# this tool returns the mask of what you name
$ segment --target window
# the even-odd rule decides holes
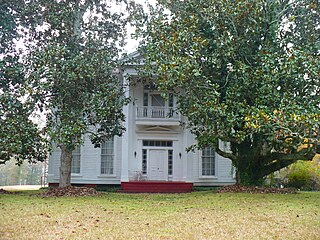
[[[148,107],[148,99],[149,97],[148,92],[144,92],[143,101],[143,106]]]
[[[172,93],[170,93],[169,96],[168,105],[169,107],[173,107],[174,105],[174,98]]]
[[[202,150],[202,175],[205,176],[214,176],[215,174],[215,153],[213,147],[207,147]]]
[[[160,107],[164,107],[165,105],[165,99],[159,94],[151,94],[151,106]]]
[[[165,97],[159,92],[155,86],[151,84],[152,85],[144,85],[143,100],[142,105],[143,103],[143,107],[138,107],[138,111],[137,115],[138,117],[151,118],[158,118],[162,119],[175,117],[179,117],[179,115],[178,114],[174,114],[175,99],[173,94],[172,93],[168,93],[167,97]]]
[[[142,174],[147,174],[147,151],[148,150],[144,149],[142,151]]]
[[[144,85],[144,90],[157,90],[157,88],[154,83],[149,83],[151,84]]]
[[[155,140],[143,140],[143,146],[148,146],[155,147],[153,146],[160,147],[172,147],[173,144],[172,141]]]
[[[151,117],[154,118],[166,118],[166,116],[167,112],[165,108],[166,104],[166,102],[164,98],[159,94],[151,94],[151,107],[152,105],[151,113]]]
[[[168,150],[168,175],[172,175],[173,171],[173,150]]]
[[[71,173],[79,174],[80,172],[80,167],[81,151],[80,146],[77,146],[72,152],[72,158],[71,169]]]
[[[114,172],[114,140],[112,139],[106,141],[101,144],[101,174],[113,174]]]

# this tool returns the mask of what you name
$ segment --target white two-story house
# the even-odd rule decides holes
[[[142,184],[140,190],[161,192],[171,185],[183,191],[184,187],[189,189],[193,186],[218,186],[231,184],[235,182],[231,161],[216,154],[213,149],[209,147],[205,149],[189,153],[185,149],[195,143],[194,136],[185,128],[180,123],[188,121],[176,111],[176,98],[171,94],[168,99],[163,98],[160,93],[150,85],[141,83],[131,85],[126,84],[126,94],[134,100],[123,109],[126,116],[126,131],[122,137],[117,137],[102,144],[100,148],[94,148],[89,139],[84,135],[84,144],[73,152],[72,173],[72,184],[95,185],[121,185],[124,190],[140,191],[136,189],[131,189],[129,185]],[[48,179],[49,185],[57,185],[59,180],[60,152],[57,148],[50,156],[49,160]],[[130,77],[134,79],[137,74],[134,64],[128,64],[122,70],[121,75],[122,80],[126,83]],[[132,57],[139,57],[137,53]],[[148,189],[147,185],[154,185]],[[225,147],[223,142],[221,148]]]

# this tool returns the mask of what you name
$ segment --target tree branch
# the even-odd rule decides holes
[[[214,148],[216,152],[217,153],[223,157],[228,158],[232,161],[232,162],[237,161],[237,157],[234,154],[223,151],[219,148],[219,141],[216,141],[215,145],[214,143]]]
[[[285,161],[289,160],[293,161],[302,160],[312,160],[312,159],[315,155],[315,153],[310,151],[303,151],[301,150],[300,152],[292,153],[293,154],[281,153],[277,152],[271,153],[270,158],[270,160],[274,160]]]
[[[291,154],[281,153],[273,153],[269,156],[266,158],[269,158],[272,162],[271,164],[267,165],[266,165],[264,169],[260,175],[260,177],[263,177],[268,175],[283,168],[288,166],[293,163],[299,160],[308,161],[312,160],[315,155],[315,153],[308,151],[309,152],[302,151],[295,153]]]

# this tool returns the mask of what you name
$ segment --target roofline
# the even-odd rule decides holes
[[[131,59],[135,59],[139,57],[140,56],[141,56],[140,52],[137,50],[133,52],[128,54],[124,57],[119,60],[120,63],[125,63],[126,61],[130,61]],[[127,65],[137,65],[135,64],[124,64]]]

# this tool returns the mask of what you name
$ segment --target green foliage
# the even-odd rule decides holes
[[[158,2],[157,6],[150,8],[150,14],[146,24],[146,30],[140,29],[141,34],[144,38],[144,44],[141,49],[146,56],[146,65],[142,72],[158,76],[157,83],[160,90],[175,93],[178,97],[178,110],[189,119],[187,125],[198,141],[197,148],[212,144],[220,155],[230,158],[239,172],[238,177],[251,184],[259,182],[263,177],[296,161],[312,159],[315,153],[319,137],[319,119],[320,89],[319,26],[319,3],[313,0],[282,1],[278,0],[266,1],[251,1],[247,0],[235,1],[227,0],[193,1],[173,1],[166,0]],[[231,146],[230,152],[219,149],[218,140],[230,142]],[[306,148],[301,149],[302,143],[310,143]]]
[[[124,130],[122,123],[124,119],[121,107],[129,101],[124,96],[123,87],[115,71],[117,67],[117,60],[120,49],[116,46],[122,46],[125,33],[124,27],[126,23],[125,13],[112,13],[111,8],[112,4],[100,1],[40,1],[32,1],[26,5],[26,22],[33,25],[28,41],[33,43],[28,45],[30,53],[26,61],[28,76],[27,82],[29,95],[36,103],[39,109],[48,111],[46,131],[50,138],[59,145],[65,145],[72,149],[81,143],[83,134],[89,134],[94,143],[99,144],[102,139],[111,137],[115,135],[121,135]]]
[[[48,0],[38,0],[26,1],[22,0],[6,1],[1,1],[0,11],[1,15],[1,41],[0,54],[4,53],[4,58],[0,55],[1,97],[0,122],[2,126],[0,132],[0,158],[3,163],[13,156],[21,163],[25,159],[32,160],[42,160],[45,156],[46,139],[39,133],[43,133],[62,150],[60,171],[66,177],[65,184],[70,184],[71,158],[72,150],[83,142],[83,135],[88,135],[93,143],[97,146],[104,140],[124,133],[122,106],[128,103],[129,99],[125,97],[123,85],[119,77],[118,60],[126,34],[125,27],[130,16],[129,9],[137,7],[133,3],[122,0],[107,1],[101,0],[68,1]],[[40,112],[45,116],[45,127],[40,130],[30,119],[34,114]],[[23,54],[13,53],[15,49],[14,43],[19,38],[24,40],[25,49]],[[123,11],[115,11],[115,6]]]
[[[34,105],[24,98],[21,90],[25,85],[25,80],[22,63],[19,60],[19,53],[16,48],[16,42],[22,37],[18,30],[19,20],[21,16],[21,9],[24,1],[17,0],[11,1],[0,0],[0,5],[0,92],[0,165],[14,157],[19,165],[25,161],[32,162],[45,160],[47,156],[46,146],[46,140],[37,125],[30,120],[33,115]]]
[[[129,99],[125,97],[123,85],[118,76],[118,59],[125,35],[125,26],[127,22],[126,11],[119,12],[113,11],[112,6],[126,3],[126,1],[103,1],[97,0],[69,1],[35,0],[26,3],[24,19],[29,28],[28,42],[27,46],[29,53],[25,61],[27,76],[27,86],[25,90],[29,97],[29,101],[34,103],[40,111],[45,111],[47,123],[45,129],[51,141],[61,148],[60,186],[70,185],[72,150],[82,143],[84,134],[88,136],[97,147],[104,140],[123,133],[124,129],[123,125],[124,117],[122,110],[123,105],[127,104]]]
[[[23,161],[28,161],[29,163],[39,161],[44,161],[47,157],[47,142],[45,137],[44,137],[36,124],[30,120],[32,113],[32,108],[25,103],[23,103],[17,99],[10,93],[2,93],[0,96],[0,117],[0,164],[4,163],[14,157],[18,165],[23,164]]]
[[[288,172],[289,170],[288,176],[287,174],[288,182],[288,186],[298,188],[304,190],[320,190],[320,164],[314,161],[305,162],[301,161],[298,161],[290,166]]]

